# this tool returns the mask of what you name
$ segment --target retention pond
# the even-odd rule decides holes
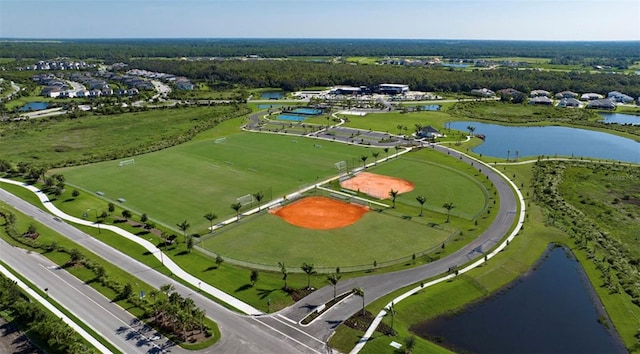
[[[609,322],[598,299],[580,265],[566,248],[553,247],[533,270],[513,283],[509,288],[485,301],[472,305],[459,314],[448,317],[442,317],[413,326],[410,330],[422,337],[435,341],[458,352],[491,353],[627,353],[626,349]]]

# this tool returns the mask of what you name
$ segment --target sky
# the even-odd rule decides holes
[[[383,0],[108,0],[0,0],[0,38],[35,38],[39,39],[78,38],[370,38],[437,39],[538,40],[581,41],[640,40],[640,0]]]

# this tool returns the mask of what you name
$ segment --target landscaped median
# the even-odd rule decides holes
[[[220,339],[220,334],[215,323],[204,317],[204,312],[186,305],[193,304],[186,301],[178,294],[172,295],[172,290],[159,292],[130,274],[90,252],[67,238],[62,236],[11,208],[0,202],[0,216],[5,221],[2,236],[16,246],[41,253],[83,282],[91,286],[107,298],[125,308],[132,314],[132,318],[137,317],[154,327],[174,342],[186,348],[202,349],[211,345]],[[171,296],[173,301],[183,305],[175,307],[191,313],[190,322],[179,328],[167,325],[167,319],[177,316],[164,310],[159,311],[159,306]],[[147,294],[144,298],[139,294]]]

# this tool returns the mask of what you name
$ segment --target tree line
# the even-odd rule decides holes
[[[635,97],[640,96],[640,75],[633,75],[606,73],[570,72],[557,72],[501,68],[494,70],[461,71],[448,68],[408,67],[403,66],[335,64],[288,60],[270,61],[252,61],[230,60],[214,62],[140,59],[129,62],[132,67],[184,76],[207,83],[212,89],[228,89],[240,86],[249,88],[272,87],[290,91],[294,91],[309,87],[341,85],[370,86],[382,83],[401,83],[409,85],[412,90],[432,92],[469,92],[473,89],[486,88],[496,91],[507,88],[512,88],[528,94],[531,90],[542,89],[553,92],[569,90],[581,93],[588,92],[606,93],[612,91],[620,91]]]
[[[584,58],[609,58],[626,59],[630,62],[639,60],[638,42],[562,42],[540,41],[476,40],[438,40],[416,39],[405,40],[393,39],[98,39],[75,39],[52,42],[6,41],[0,42],[0,56],[19,59],[23,58],[48,59],[59,57],[68,57],[82,59],[94,58],[105,59],[109,62],[125,61],[132,57],[148,58],[153,57],[228,57],[252,55],[274,58],[308,56],[441,56],[447,58],[508,57],[529,57],[558,58],[558,60],[578,60]]]

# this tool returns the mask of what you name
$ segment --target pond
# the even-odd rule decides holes
[[[261,93],[260,99],[265,100],[265,99],[269,99],[276,100],[281,98],[284,97],[284,92],[280,91],[265,91]]]
[[[580,265],[567,250],[561,247],[554,247],[547,254],[537,268],[518,280],[502,293],[487,300],[473,305],[462,313],[451,317],[441,317],[412,327],[411,331],[423,337],[442,340],[442,344],[459,352],[496,353],[623,353],[627,352],[617,334],[599,322],[608,322],[599,309],[603,308],[598,300]]]
[[[609,113],[605,114],[600,114],[604,119],[604,123],[628,124],[635,125],[640,125],[640,115],[636,115],[617,113]]]
[[[46,102],[30,102],[19,108],[20,113],[21,112],[36,111],[43,110],[48,108],[48,103]]]
[[[488,156],[513,159],[517,153],[520,157],[527,156],[564,156],[585,157],[616,160],[640,163],[640,143],[634,140],[607,133],[576,128],[551,126],[534,127],[508,126],[476,122],[451,122],[449,128],[467,132],[467,125],[476,127],[474,134],[482,134],[487,137],[482,144],[472,149],[474,152]]]
[[[462,68],[466,68],[470,66],[470,64],[456,63],[442,63],[441,65],[445,67]]]

